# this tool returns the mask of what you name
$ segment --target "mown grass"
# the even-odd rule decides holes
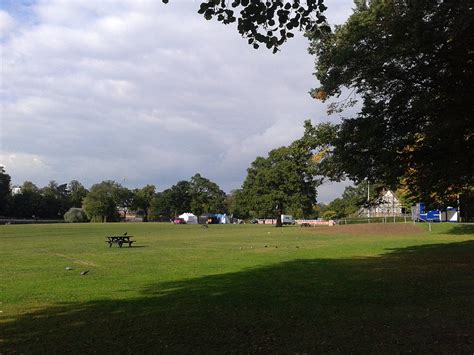
[[[353,235],[337,234],[318,234],[317,229],[309,231],[296,227],[276,228],[269,226],[238,225],[201,227],[191,225],[177,226],[169,224],[144,223],[140,224],[105,224],[0,226],[0,353],[61,353],[120,352],[203,353],[426,352],[472,353],[474,349],[474,235],[471,225],[434,225],[432,233],[425,232],[403,235]],[[110,234],[120,234],[126,231],[137,241],[134,247],[108,248],[104,236]]]

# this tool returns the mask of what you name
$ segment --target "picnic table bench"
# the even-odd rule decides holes
[[[117,236],[106,236],[106,243],[108,243],[110,248],[113,244],[116,244],[121,248],[123,244],[128,244],[130,248],[135,241],[130,239],[131,238],[134,236],[123,235],[119,235]]]

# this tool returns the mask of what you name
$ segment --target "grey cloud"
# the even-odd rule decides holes
[[[18,184],[27,179],[42,185],[51,179],[66,181],[75,178],[89,184],[105,179],[124,180],[129,188],[152,182],[162,189],[197,172],[214,180],[227,191],[239,187],[252,160],[273,148],[289,143],[301,134],[303,120],[310,118],[315,122],[327,119],[324,105],[311,99],[306,92],[316,85],[313,76],[313,58],[306,53],[307,42],[301,36],[289,42],[277,56],[264,50],[254,51],[237,33],[235,29],[204,20],[196,13],[197,3],[176,1],[166,6],[158,2],[146,1],[94,2],[92,1],[39,1],[35,6],[36,24],[23,24],[17,21],[14,33],[1,43],[3,58],[2,112],[0,142],[0,161]],[[346,1],[342,11],[339,17],[348,16],[350,1]],[[321,190],[320,199],[331,193]]]

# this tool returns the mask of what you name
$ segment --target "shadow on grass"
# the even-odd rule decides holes
[[[42,310],[35,313],[23,315],[2,325],[0,353],[89,353],[93,352],[122,353],[156,352],[161,353],[221,353],[374,352],[471,353],[474,349],[473,303],[474,285],[474,240],[460,243],[419,246],[393,250],[382,256],[369,258],[298,260],[240,272],[208,276],[196,279],[150,285],[142,291],[141,298],[122,300],[99,300],[82,304],[69,304]]]
[[[469,234],[474,235],[474,224],[455,224],[455,226],[449,230],[450,231],[446,234],[463,235],[467,235]]]

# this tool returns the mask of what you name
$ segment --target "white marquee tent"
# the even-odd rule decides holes
[[[187,224],[198,224],[198,217],[191,213],[184,213],[178,216],[178,217],[183,219]]]

